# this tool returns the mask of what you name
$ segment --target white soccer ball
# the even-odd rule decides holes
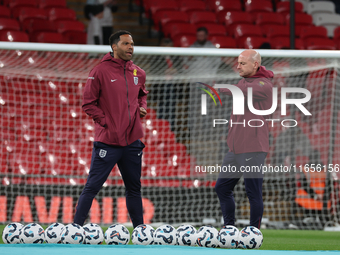
[[[238,246],[239,248],[250,249],[256,249],[260,248],[263,242],[263,236],[260,230],[255,227],[251,226],[249,226],[242,229],[239,234],[239,242]]]
[[[203,226],[198,229],[196,237],[196,242],[198,246],[205,247],[216,248],[219,244],[218,234],[218,230],[215,228],[211,226]]]
[[[93,223],[89,223],[84,226],[83,227],[83,228],[85,232],[85,237],[84,244],[102,244],[104,240],[104,236],[103,232],[101,228],[98,224]]]
[[[155,230],[149,225],[143,224],[139,224],[133,231],[131,237],[132,239],[132,243],[136,245],[152,245],[154,242],[154,234]]]
[[[85,236],[85,232],[82,226],[79,225],[75,223],[71,223],[67,225],[66,225],[63,230],[61,234],[61,243],[66,244],[83,244],[84,242]]]
[[[222,248],[237,248],[238,245],[239,231],[236,227],[231,225],[227,225],[220,229],[219,234],[219,242],[220,242],[219,246]]]
[[[177,231],[173,226],[165,224],[157,228],[154,234],[154,244],[159,245],[176,245],[177,241],[177,236],[176,238]]]
[[[195,246],[196,244],[196,230],[193,226],[189,225],[182,225],[177,228],[177,235],[176,233],[177,239],[177,245],[186,246]]]
[[[29,244],[34,243],[43,243],[45,240],[45,234],[44,230],[39,224],[35,223],[31,223],[26,225],[20,230],[20,239],[21,243]]]
[[[62,231],[65,226],[63,224],[59,223],[52,223],[51,225],[46,228],[45,233],[45,239],[46,243],[60,243],[61,241],[61,235]]]
[[[130,239],[130,234],[128,230],[124,225],[120,224],[113,224],[106,230],[105,235],[105,240],[108,245],[125,245],[129,243]]]
[[[2,239],[5,244],[16,244],[20,243],[20,231],[24,226],[23,224],[15,222],[8,224],[4,229],[2,235]]]

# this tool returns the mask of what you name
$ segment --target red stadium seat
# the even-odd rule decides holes
[[[19,31],[0,31],[0,41],[18,42],[29,42],[29,38],[27,34],[25,32]]]
[[[245,8],[246,12],[252,13],[269,12],[273,12],[273,7],[271,2],[269,1],[261,0],[263,1],[260,0],[256,1],[247,1],[245,4]]]
[[[19,31],[20,29],[20,25],[18,21],[14,19],[6,18],[0,18],[0,30],[6,31],[7,30],[13,30],[11,31],[15,30]]]
[[[197,0],[188,0],[186,1],[180,1],[179,4],[179,9],[181,12],[185,12],[190,13],[194,11],[205,11],[206,9],[205,3],[203,1]]]
[[[55,23],[47,20],[47,21],[42,22],[38,20],[33,20],[31,23],[29,29],[28,27],[28,31],[30,35],[30,39],[34,41],[34,39],[37,35],[38,33],[43,32],[57,32],[57,29]]]
[[[155,29],[155,30],[159,30],[161,25],[161,28],[165,26],[166,24],[171,23],[176,23],[174,22],[181,23],[179,22],[187,23],[189,20],[188,15],[185,13],[178,11],[159,11],[153,18]]]
[[[208,0],[208,5],[210,9],[211,10],[217,13],[219,12],[236,11],[242,11],[242,7],[241,2],[240,0]]]
[[[176,47],[188,47],[192,45],[196,40],[196,36],[194,35],[183,35],[179,36],[176,36],[173,42],[175,48]]]
[[[311,15],[304,13],[296,13],[295,16],[295,25],[309,25],[307,26],[313,25],[313,19]],[[286,24],[289,25],[290,19],[290,14],[287,14],[286,17]]]
[[[296,37],[300,37],[301,33],[302,30],[306,30],[310,28],[314,27],[314,25],[295,25],[295,35]]]
[[[216,14],[212,12],[206,11],[197,11],[191,13],[189,18],[190,22],[190,23],[198,25],[202,24],[213,23],[217,23],[217,21]]]
[[[236,26],[240,24],[253,24],[252,18],[251,17],[248,13],[244,12],[232,11],[234,12],[230,12],[226,13],[225,18],[224,16],[224,21],[227,28],[228,34],[233,34]]]
[[[57,7],[60,8],[66,8],[66,1],[64,0],[38,0],[39,2],[39,7],[44,9],[49,8]]]
[[[290,39],[287,35],[287,37],[277,37],[270,40],[271,48],[274,49],[290,49]],[[305,48],[304,47],[303,43],[301,39],[295,39],[295,49],[301,50]]]
[[[57,30],[60,34],[61,33],[68,31],[84,31],[85,26],[84,25],[83,23],[79,21],[66,20],[56,21],[57,25]]]
[[[263,35],[267,37],[272,39],[278,37],[286,37],[290,35],[290,30],[288,26],[282,25],[268,25],[266,26],[262,26],[262,29]]]
[[[73,44],[86,44],[87,42],[87,34],[86,32],[78,31],[67,31],[63,33],[63,35],[66,41],[66,43]]]
[[[256,49],[260,48],[261,45],[265,43],[269,43],[269,40],[266,38],[261,37],[257,36],[244,36],[238,39],[237,40],[237,44],[239,48],[252,49]]]
[[[262,26],[263,25],[284,25],[285,23],[284,17],[282,15],[275,13],[258,13],[256,16],[255,23]]]
[[[38,7],[37,2],[37,0],[11,0],[9,3],[9,8],[13,8],[24,7]]]
[[[62,35],[63,34],[58,33],[48,32],[41,32],[37,34],[33,40],[36,42],[45,43],[65,43],[65,41]]]
[[[47,14],[45,10],[37,8],[31,7],[21,7],[19,8],[14,8],[12,13],[13,17],[19,19],[20,22],[22,22],[26,19],[30,18],[34,18],[44,20],[48,19],[47,18]]]
[[[153,16],[156,15],[157,12],[164,10],[178,10],[178,5],[176,1],[172,0],[169,0],[165,1],[156,1],[151,3],[150,10],[151,17],[155,17]]]
[[[0,18],[10,18],[11,14],[10,9],[4,6],[0,6]]]
[[[336,47],[334,41],[330,39],[326,38],[322,38],[316,37],[317,38],[309,37],[305,42],[306,49],[311,50],[336,50]]]
[[[319,27],[306,27],[302,29],[301,28],[300,34],[300,38],[305,40],[306,39],[311,37],[316,38],[316,37],[323,38],[328,38],[327,35],[327,30],[326,28],[322,26],[317,26]]]
[[[62,20],[76,20],[76,15],[75,11],[71,9],[61,8],[51,8],[48,12],[49,16],[49,20],[53,21]]]
[[[215,48],[237,48],[235,39],[231,37],[227,36],[223,36],[215,35],[210,37],[211,42],[217,47]]]
[[[240,24],[236,26],[234,33],[235,38],[238,38],[250,36],[257,36],[261,37],[262,36],[262,32],[259,26],[247,24]]]
[[[201,26],[206,27],[208,31],[209,36],[218,35],[224,36],[227,35],[226,27],[224,25],[212,23],[209,23],[205,24],[201,24],[196,27],[199,28]]]
[[[176,23],[171,26],[170,36],[174,41],[174,39],[176,36],[185,35],[195,35],[196,37],[196,27],[194,24],[180,23]]]
[[[338,40],[340,37],[340,27],[337,27],[336,29],[335,27],[333,39],[336,40]]]
[[[284,2],[278,2],[276,6],[276,10],[278,13],[287,14],[290,12],[290,2],[288,1]],[[295,2],[295,13],[303,13],[303,4],[300,2]]]

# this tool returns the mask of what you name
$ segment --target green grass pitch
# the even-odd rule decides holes
[[[266,250],[340,250],[340,232],[311,231],[303,230],[274,230],[262,229],[261,231],[264,237],[264,241],[262,247],[259,249]],[[0,225],[0,233],[2,234],[3,229],[7,225]],[[107,227],[102,227],[103,231],[106,231]],[[132,228],[128,228],[131,234],[133,230]],[[4,244],[1,237],[0,244]],[[43,225],[44,229],[48,226]]]

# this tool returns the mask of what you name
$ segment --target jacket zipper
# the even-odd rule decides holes
[[[129,127],[131,123],[130,107],[130,105],[128,97],[128,84],[126,76],[126,62],[124,65],[124,75],[126,83],[127,93],[127,101],[128,105],[129,121]],[[128,146],[127,133],[127,129],[126,131],[126,135],[125,137],[126,143]]]

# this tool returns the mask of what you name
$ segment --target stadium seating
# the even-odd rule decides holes
[[[327,30],[327,33],[328,37],[333,37],[334,33],[334,29],[339,26],[340,26],[340,15],[338,14],[314,14],[313,17],[314,24],[317,26],[325,26]]]
[[[10,9],[4,6],[0,6],[0,18],[10,18],[11,14]]]
[[[211,41],[216,47],[217,48],[237,48],[235,39],[231,37],[227,36],[213,35],[215,36],[210,36],[209,38]]]
[[[295,16],[295,25],[306,25],[311,26],[313,23],[313,19],[311,15],[304,13],[296,13]],[[287,14],[286,17],[286,24],[288,25],[290,21],[290,14]]]
[[[329,1],[313,1],[309,3],[308,4],[307,9],[307,13],[314,16],[316,14],[321,14],[319,13],[325,14],[323,13],[334,14],[335,12],[335,5],[333,2]]]
[[[288,1],[286,2],[278,2],[276,6],[276,11],[284,15],[288,14],[290,11],[290,2]],[[303,13],[303,4],[300,2],[295,2],[295,13]]]
[[[218,0],[220,1],[213,0],[209,0],[208,3],[209,8],[217,13],[222,12],[226,13],[228,11],[242,11],[242,8],[241,1],[237,0]]]
[[[197,25],[197,28],[201,26],[207,28],[209,36],[218,35],[226,36],[225,35],[227,34],[226,27],[220,24],[209,23],[205,24],[204,23],[202,24]]]
[[[170,30],[169,28],[170,36],[173,39],[173,41],[176,36],[185,35],[196,35],[196,27],[194,24],[180,23],[174,23],[176,24],[172,24]]]
[[[173,41],[174,47],[188,47],[193,44],[196,40],[196,36],[194,35],[183,35],[179,36],[176,36],[174,40]]]
[[[37,0],[11,0],[9,3],[9,8],[13,8],[26,7],[37,7]]]
[[[14,19],[6,18],[0,18],[0,30],[4,31],[9,30],[14,31],[12,30],[19,31],[20,29],[20,25],[18,21]]]
[[[61,20],[56,22],[57,26],[57,30],[59,33],[63,33],[67,31],[84,31],[85,26],[84,25],[82,22],[73,20]]]
[[[40,32],[35,36],[33,40],[36,42],[45,43],[65,43],[65,41],[62,35],[63,34],[58,33],[48,32]]]
[[[224,21],[227,28],[228,34],[233,34],[236,26],[240,24],[253,24],[253,21],[251,17],[248,13],[244,12],[228,12],[225,17],[225,21]]]
[[[251,49],[258,49],[262,45],[265,43],[269,43],[270,41],[266,38],[258,36],[243,36],[237,39],[236,39],[238,47],[240,48]]]
[[[236,26],[234,33],[235,38],[239,38],[251,36],[255,36],[262,37],[262,32],[260,27],[255,25],[247,24],[240,24]]]
[[[190,23],[195,24],[198,26],[202,24],[213,23],[217,23],[217,21],[216,14],[212,12],[206,11],[194,11],[196,12],[191,12],[189,19]]]
[[[0,41],[18,42],[29,42],[29,38],[27,34],[25,32],[19,31],[0,31]]]
[[[205,3],[203,1],[197,0],[189,0],[185,1],[180,1],[179,4],[179,9],[181,12],[185,12],[189,14],[192,12],[197,11],[205,11],[206,9]]]
[[[245,4],[245,8],[246,12],[251,13],[271,12],[273,12],[273,7],[271,1],[261,0],[257,0],[259,1],[247,1]]]
[[[62,20],[76,20],[76,15],[75,11],[71,9],[61,8],[51,8],[48,12],[48,14],[49,20],[53,21]]]
[[[176,1],[172,0],[169,0],[165,1],[156,1],[152,2],[151,6],[150,7],[150,17],[152,17],[153,18],[156,13],[163,10],[178,10],[178,5]]]
[[[289,37],[290,33],[290,31],[289,26],[281,25],[266,25],[268,26],[263,26],[262,29],[263,35],[267,37],[272,39],[278,37]]]
[[[286,37],[276,37],[272,39],[270,39],[271,48],[274,49],[290,49],[290,39],[287,35]],[[302,40],[298,38],[299,39],[295,39],[295,49],[301,50],[306,48],[304,46]]]
[[[86,44],[87,38],[87,33],[82,31],[67,31],[63,33],[64,38],[66,42],[66,43],[75,44]]]
[[[255,22],[258,25],[264,26],[262,25],[284,25],[285,23],[283,16],[277,13],[259,13],[256,15]]]
[[[37,8],[31,7],[19,7],[17,8],[13,8],[13,13],[12,11],[13,18],[19,19],[20,22],[23,22],[25,19],[32,18],[44,20],[48,19],[47,18],[47,14],[45,10]]]
[[[190,20],[189,19],[187,14],[180,11],[171,11],[165,10],[167,11],[160,11],[154,16],[153,17],[154,26],[155,30],[159,30],[167,24],[170,23],[176,23],[174,22],[181,23],[186,23]]]
[[[316,38],[316,37],[321,38],[327,38],[327,31],[325,27],[320,26],[318,27],[308,27],[301,29],[300,34],[300,38],[302,39],[306,39],[311,37]]]
[[[39,2],[39,7],[44,9],[49,8],[59,7],[60,8],[66,8],[66,1],[64,0],[38,0]]]
[[[305,43],[306,49],[311,50],[336,50],[336,47],[334,41],[330,39],[326,38],[319,38],[311,37],[313,38],[308,38]]]

